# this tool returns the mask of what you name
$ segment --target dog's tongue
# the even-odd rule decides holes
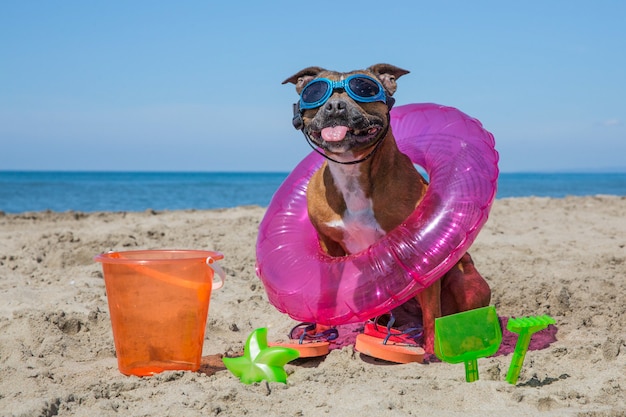
[[[327,127],[322,129],[321,133],[322,137],[325,141],[330,142],[340,141],[344,139],[348,131],[348,126],[336,126],[334,127]]]

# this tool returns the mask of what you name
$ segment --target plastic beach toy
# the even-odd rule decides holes
[[[532,334],[544,329],[551,324],[555,324],[555,320],[551,317],[547,315],[535,316],[516,318],[510,318],[507,323],[507,330],[518,334],[518,338],[512,358],[511,364],[507,373],[506,381],[511,384],[516,384],[531,340]]]
[[[435,319],[435,354],[441,360],[450,363],[456,363],[465,362],[466,382],[473,382],[479,379],[477,359],[493,355],[497,352],[502,340],[502,334],[497,314],[493,305]]]
[[[275,194],[260,225],[257,243],[257,274],[263,282],[270,302],[280,311],[286,313],[297,321],[334,325],[361,322],[385,313],[406,301],[431,284],[457,263],[469,247],[486,221],[496,192],[498,153],[494,150],[494,138],[478,121],[453,108],[432,104],[413,104],[394,108],[391,112],[391,125],[400,150],[428,172],[430,184],[422,201],[405,222],[364,251],[344,257],[331,257],[321,249],[316,232],[308,219],[306,197],[306,190],[310,178],[325,160],[314,151],[294,169]]]
[[[125,375],[148,376],[167,370],[186,370],[197,371],[200,367],[211,290],[222,287],[225,274],[216,262],[224,257],[220,252],[189,250],[144,250],[145,251],[109,252],[95,257],[96,261],[102,264],[119,370]]]
[[[238,377],[242,383],[249,384],[266,380],[269,382],[279,382],[286,383],[287,375],[284,369],[285,364],[299,357],[299,352],[294,349],[279,346],[269,347],[267,341],[267,328],[260,328],[255,330],[249,335],[244,348],[244,355],[236,358],[223,358],[223,361],[228,370]]]

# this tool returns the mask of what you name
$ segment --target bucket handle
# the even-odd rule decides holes
[[[206,263],[214,272],[213,276],[212,289],[219,289],[224,285],[224,281],[226,277],[226,273],[216,261],[215,259],[210,256],[206,257]]]

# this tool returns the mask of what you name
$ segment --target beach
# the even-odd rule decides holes
[[[508,333],[504,338],[509,347],[491,357],[477,360],[481,379],[467,384],[463,364],[449,364],[438,361],[400,365],[374,360],[355,351],[350,343],[359,326],[339,327],[344,346],[337,346],[324,358],[300,359],[286,365],[287,384],[262,382],[245,386],[221,364],[220,356],[240,353],[249,334],[256,328],[267,327],[270,341],[284,340],[295,322],[272,307],[255,272],[255,246],[258,228],[266,209],[252,205],[220,210],[117,212],[36,212],[0,215],[0,416],[362,416],[565,416],[614,417],[626,415],[626,218],[626,197],[601,196],[550,198],[538,197],[496,199],[488,221],[470,250],[477,267],[492,287],[492,303],[502,318],[549,314],[557,324],[535,335],[516,386],[505,381],[515,337]],[[203,350],[204,362],[199,372],[170,371],[146,378],[124,376],[118,371],[102,269],[92,258],[101,252],[165,248],[174,249],[206,249],[222,252],[226,258],[220,262],[228,276],[224,287],[212,293]]]

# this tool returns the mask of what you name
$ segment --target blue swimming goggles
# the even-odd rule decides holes
[[[299,109],[303,110],[317,108],[323,105],[331,96],[335,90],[342,89],[355,101],[366,103],[379,101],[383,102],[387,102],[386,95],[382,86],[377,80],[369,76],[362,74],[355,74],[346,78],[345,80],[335,81],[324,78],[315,79],[305,86],[300,95]]]

